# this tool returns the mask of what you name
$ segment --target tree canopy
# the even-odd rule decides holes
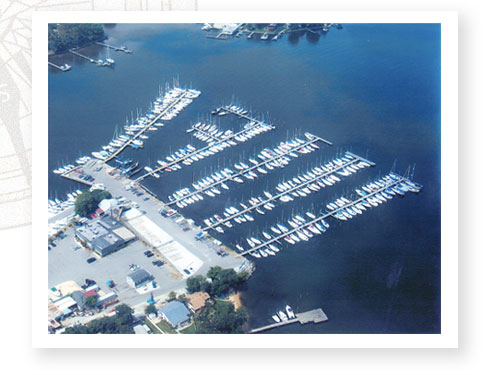
[[[48,31],[48,49],[56,53],[66,51],[72,48],[79,47],[98,41],[105,39],[105,33],[102,24],[85,23],[81,24],[49,24]]]
[[[109,317],[105,317],[91,321],[86,325],[79,325],[67,328],[64,332],[66,334],[99,334],[97,333],[106,334],[133,334],[134,332],[132,327],[133,323],[133,311],[127,304],[122,304],[115,307],[116,315]]]
[[[207,292],[212,296],[220,296],[226,293],[230,288],[235,288],[246,279],[247,275],[246,273],[238,273],[232,269],[224,269],[219,266],[216,266],[209,269],[207,276],[211,281],[209,281],[202,275],[193,276],[187,279],[187,288],[190,293],[201,291]]]
[[[246,273],[239,273],[239,274],[232,269],[224,269],[219,266],[211,267],[207,274],[208,278],[212,280],[210,288],[210,294],[214,296],[218,296],[222,295],[227,292],[231,288],[235,288],[242,282],[246,279]]]
[[[209,292],[210,288],[210,284],[203,275],[196,275],[198,276],[193,276],[187,279],[186,285],[187,289],[190,293],[194,293],[200,291],[204,291]]]
[[[208,305],[195,317],[196,333],[243,333],[244,329],[243,327],[247,319],[246,311],[242,306],[235,311],[233,303],[222,301],[218,301],[213,305]]]
[[[111,194],[107,191],[98,189],[91,191],[86,191],[81,194],[77,196],[74,206],[75,213],[81,216],[85,217],[89,217],[97,208],[99,203],[104,199],[111,198]]]

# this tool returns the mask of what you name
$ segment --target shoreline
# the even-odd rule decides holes
[[[236,310],[241,307],[243,307],[243,305],[241,299],[241,294],[240,292],[236,292],[234,293],[229,295],[226,299],[228,301],[232,303],[233,303],[235,310]]]

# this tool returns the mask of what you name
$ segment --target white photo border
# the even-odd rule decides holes
[[[33,75],[32,79],[33,117],[32,135],[33,139],[32,278],[32,346],[38,348],[458,348],[458,114],[458,12],[298,12],[203,12],[150,12],[110,11],[88,12],[35,12],[33,14]],[[217,22],[301,22],[371,23],[441,23],[441,334],[289,334],[239,335],[58,335],[47,334],[47,300],[48,256],[45,248],[47,215],[46,200],[48,192],[48,71],[46,67],[48,23],[194,23]]]

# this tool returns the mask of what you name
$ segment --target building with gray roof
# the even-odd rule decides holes
[[[163,309],[158,310],[158,315],[162,317],[171,324],[174,329],[182,327],[186,325],[190,322],[190,317],[191,313],[183,303],[179,301],[172,301],[162,308]]]
[[[75,237],[82,245],[92,250],[102,257],[120,249],[136,238],[136,236],[115,219],[109,216],[104,216],[96,220],[89,221],[84,225],[76,229]]]
[[[143,269],[138,269],[138,270],[132,273],[127,276],[127,281],[129,285],[136,289],[140,287],[153,280],[153,276],[150,273]]]

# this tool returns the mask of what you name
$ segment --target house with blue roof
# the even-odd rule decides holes
[[[190,317],[191,313],[185,305],[185,304],[179,301],[172,301],[162,308],[163,309],[158,310],[158,315],[163,318],[170,323],[173,328],[178,329],[190,323]]]

